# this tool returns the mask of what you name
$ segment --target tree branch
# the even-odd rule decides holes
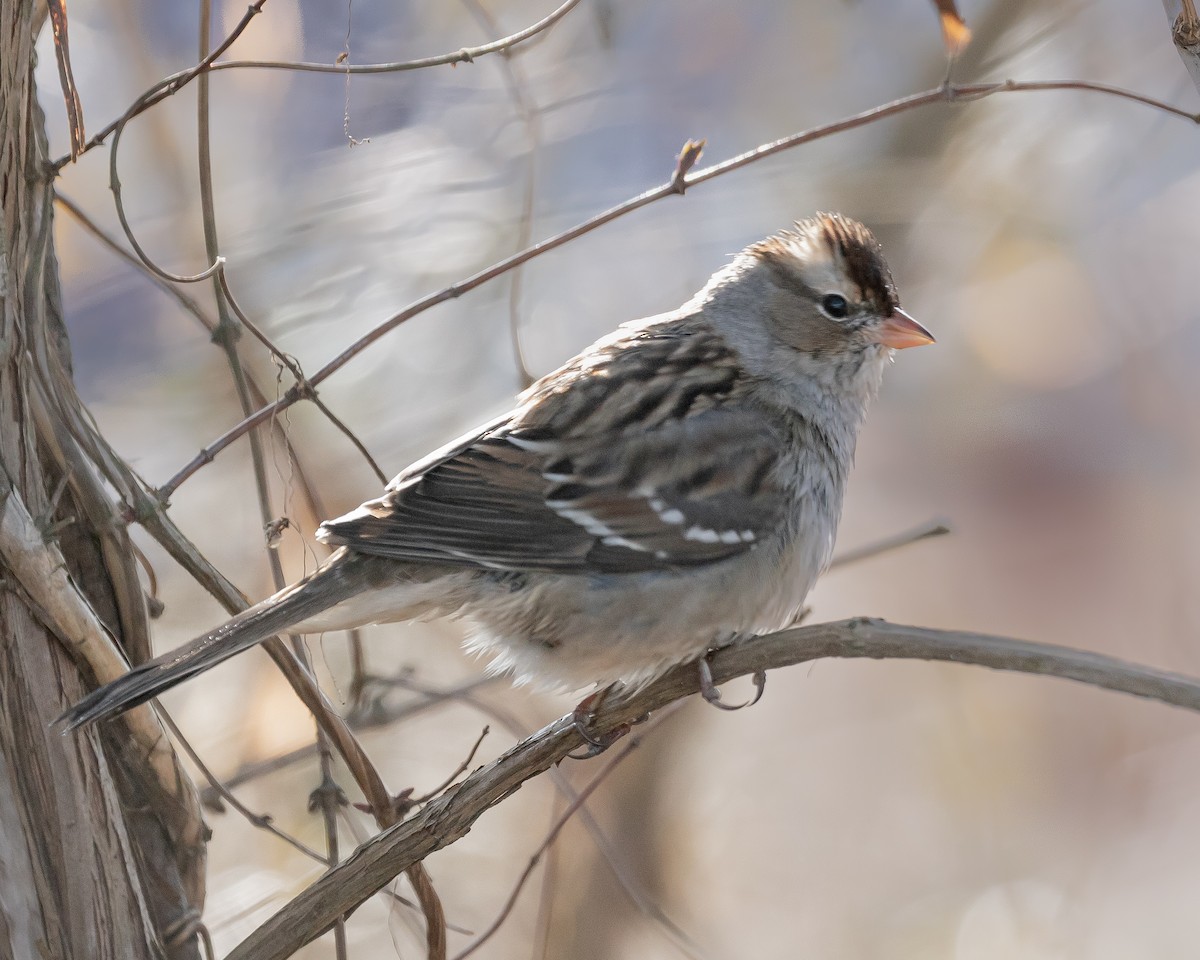
[[[309,392],[378,340],[412,318],[440,304],[459,297],[545,253],[562,246],[602,226],[666,198],[683,194],[686,190],[795,147],[926,106],[941,103],[967,103],[1002,94],[1056,91],[1087,91],[1148,106],[1199,125],[1200,115],[1122,88],[1083,81],[1009,81],[948,85],[906,96],[834,122],[805,130],[758,146],[726,160],[672,179],[602,212],[577,225],[530,246],[454,284],[421,298],[366,332],[308,378],[305,390],[298,383],[274,402],[257,410],[200,451],[157,490],[159,498],[166,503],[179,486],[241,436],[308,396]]]
[[[338,917],[349,913],[409,867],[464,836],[483,813],[515,792],[523,783],[554,765],[583,744],[570,714],[550,724],[427,805],[417,815],[361,845],[352,857],[320,878],[256,930],[232,952],[226,960],[282,960],[321,934]],[[1150,699],[1200,712],[1200,680],[1127,662],[1095,653],[989,635],[890,624],[880,620],[862,618],[795,628],[726,647],[711,658],[713,677],[719,683],[756,672],[826,658],[914,659],[956,662],[1057,677]],[[592,728],[598,736],[698,691],[698,670],[686,663],[630,697],[607,697]]]

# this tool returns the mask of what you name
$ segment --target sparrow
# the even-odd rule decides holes
[[[935,342],[931,334],[903,311],[878,242],[864,225],[839,214],[819,214],[742,250],[679,309],[625,324],[525,390],[514,409],[408,467],[387,485],[382,496],[320,526],[316,539],[336,548],[316,571],[182,647],[151,660],[89,694],[61,718],[67,730],[120,713],[278,633],[320,633],[371,624],[444,617],[464,618],[471,626],[468,648],[491,657],[491,669],[545,688],[637,687],[733,638],[779,629],[794,621],[816,579],[829,562],[859,427],[894,350]]]

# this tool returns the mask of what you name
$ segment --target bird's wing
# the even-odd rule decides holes
[[[517,571],[626,572],[674,569],[715,562],[749,550],[778,527],[786,499],[775,470],[783,439],[769,417],[748,406],[728,402],[742,391],[740,367],[707,338],[642,334],[634,348],[615,340],[535,386],[516,413],[452,444],[397,477],[384,496],[321,526],[320,539],[362,553],[402,560]]]

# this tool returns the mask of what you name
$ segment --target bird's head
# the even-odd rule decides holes
[[[791,371],[823,386],[866,398],[877,389],[884,363],[896,350],[935,342],[931,334],[900,308],[896,289],[878,241],[864,225],[838,214],[818,214],[745,249],[710,285],[706,293],[715,307],[718,300],[731,309],[716,311],[728,318],[733,340],[742,340],[746,352],[779,376]],[[735,318],[755,316],[753,331]],[[753,311],[738,308],[751,299],[759,306]]]

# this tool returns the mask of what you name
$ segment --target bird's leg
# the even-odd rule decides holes
[[[607,733],[598,736],[592,732],[591,728],[599,711],[609,696],[621,685],[617,682],[595,691],[580,701],[573,711],[573,723],[575,730],[583,739],[587,745],[583,752],[568,754],[571,759],[587,759],[598,755],[627,734],[631,728],[631,723],[622,723]],[[645,716],[634,722],[643,722]]]
[[[699,676],[700,693],[705,701],[721,710],[732,711],[755,705],[761,698],[765,689],[766,673],[762,670],[757,670],[753,675],[753,681],[755,685],[755,693],[752,699],[739,705],[732,705],[722,702],[720,691],[714,683],[713,678],[710,658],[717,650],[710,650],[701,658],[697,661]]]

